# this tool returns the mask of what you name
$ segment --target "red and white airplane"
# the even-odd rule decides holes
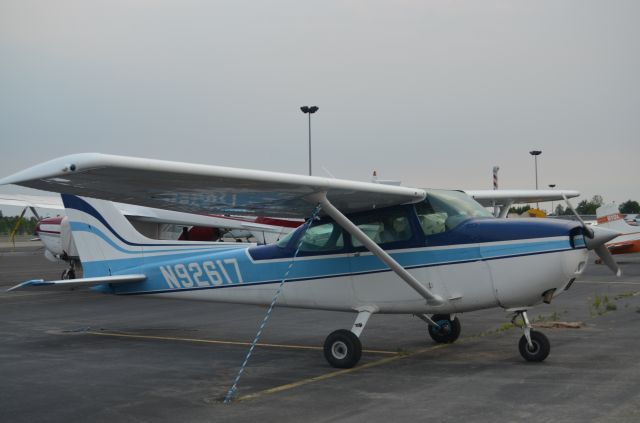
[[[614,203],[610,203],[599,207],[596,211],[598,226],[610,229],[620,233],[621,235],[607,243],[606,246],[612,254],[624,254],[640,252],[640,227],[635,225],[631,225],[625,221],[624,217],[619,211],[618,206]]]

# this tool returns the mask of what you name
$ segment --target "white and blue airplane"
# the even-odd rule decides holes
[[[115,295],[142,295],[251,304],[270,304],[283,278],[287,282],[277,305],[293,307],[356,312],[353,328],[334,331],[324,341],[324,356],[333,367],[348,368],[357,364],[362,354],[359,336],[373,313],[414,314],[426,322],[430,336],[437,342],[452,343],[461,332],[459,313],[498,307],[521,317],[523,334],[519,342],[520,353],[527,361],[543,361],[551,351],[549,341],[542,333],[532,330],[526,311],[565,292],[585,269],[589,249],[606,256],[605,242],[617,236],[616,232],[575,222],[540,219],[498,219],[464,192],[413,188],[288,174],[89,153],[63,157],[35,166],[0,180],[0,185],[14,184],[61,193],[84,270],[82,279],[53,281],[29,280],[12,288],[91,286]],[[184,212],[310,218],[308,222],[275,244],[262,246],[231,243],[151,240],[136,232],[111,201]],[[614,272],[620,271],[610,256],[605,261]]]

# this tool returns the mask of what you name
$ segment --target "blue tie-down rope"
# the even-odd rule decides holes
[[[321,207],[318,203],[311,216],[305,223],[301,234],[295,252],[286,272],[285,273],[273,298],[265,315],[254,339],[251,345],[243,363],[240,368],[232,386],[227,393],[224,399],[224,403],[227,404],[231,402],[237,391],[237,387],[241,377],[246,367],[254,349],[259,340],[266,325],[271,315],[277,300],[284,286],[284,284],[289,275],[301,247],[303,238],[306,232],[309,228],[320,211]]]

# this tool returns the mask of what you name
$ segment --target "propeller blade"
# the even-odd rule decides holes
[[[587,249],[595,251],[600,258],[617,276],[621,276],[621,270],[610,252],[606,246],[606,242],[607,242],[617,237],[621,234],[612,230],[596,226],[592,228],[593,237],[589,238],[585,238],[585,242]]]
[[[600,258],[604,264],[605,264],[615,273],[617,277],[621,277],[622,273],[620,268],[614,259],[611,253],[606,246],[603,244],[593,249]]]
[[[561,194],[567,205],[567,206],[573,213],[577,219],[581,224],[584,228],[585,234],[588,238],[593,238],[594,234],[592,228],[587,225],[573,207],[571,203],[569,201],[564,193],[561,193]]]

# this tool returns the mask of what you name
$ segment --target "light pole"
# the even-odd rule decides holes
[[[540,150],[533,150],[528,153],[534,156],[535,170],[535,185],[537,191],[538,189],[538,180],[537,161],[537,156],[538,156],[543,152]],[[537,207],[535,208],[539,209],[539,204],[537,201]]]
[[[315,106],[302,106],[300,108],[303,113],[308,114],[308,129],[309,155],[309,175],[312,176],[312,163],[311,140],[311,115],[319,110],[319,107]]]
[[[556,186],[556,184],[549,184],[548,187],[552,189],[554,189]],[[551,201],[552,205],[551,213],[554,213],[554,204],[553,200]]]

